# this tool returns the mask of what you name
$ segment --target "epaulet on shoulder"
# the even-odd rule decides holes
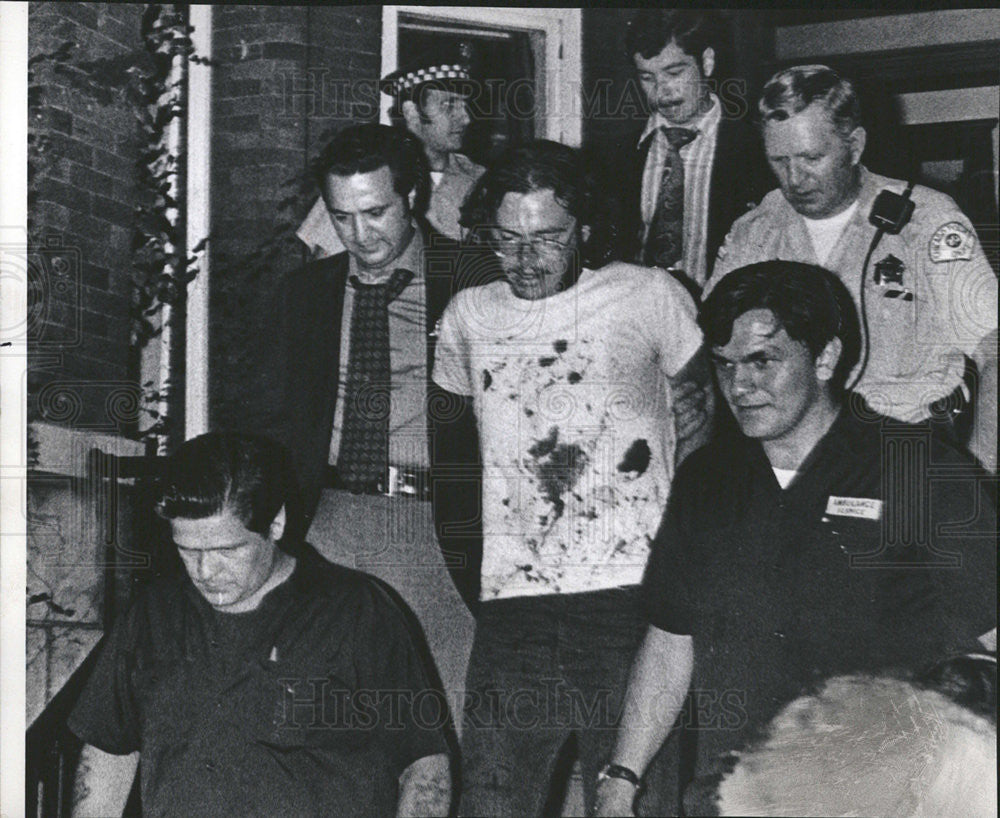
[[[735,220],[730,230],[730,234],[738,229],[745,229],[763,220],[770,218],[783,201],[783,195],[780,189],[774,189],[765,195],[757,205]]]
[[[914,187],[913,194],[914,198],[919,202],[949,207],[957,209],[957,205],[952,197],[945,193],[934,188],[919,184]]]
[[[913,192],[913,197],[915,204],[913,215],[913,223],[925,226],[939,227],[949,222],[959,222],[971,228],[971,221],[961,210],[952,197],[938,190],[922,185],[916,185]]]

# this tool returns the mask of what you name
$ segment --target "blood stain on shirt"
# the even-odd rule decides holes
[[[639,475],[645,473],[650,461],[651,453],[648,443],[645,439],[635,439],[626,452],[622,460],[617,466],[617,470],[624,473],[635,472]]]
[[[538,479],[544,497],[553,506],[553,522],[561,517],[565,508],[565,502],[562,498],[563,494],[572,488],[583,473],[590,459],[587,454],[579,445],[559,443],[559,429],[553,425],[544,439],[538,441],[529,448],[527,453],[537,460],[531,467]]]
[[[539,365],[542,367],[548,367],[552,365],[556,360],[556,356],[547,356],[545,357],[540,357],[538,360]]]
[[[483,390],[488,391],[492,384],[492,376],[489,370],[483,369]]]
[[[554,348],[557,353],[561,353],[565,352],[568,346],[568,342],[563,339],[559,339],[554,342]]]
[[[579,382],[582,377],[580,373],[574,371],[569,373],[567,379],[570,384],[575,384]]]

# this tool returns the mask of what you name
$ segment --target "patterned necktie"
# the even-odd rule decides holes
[[[643,250],[642,261],[647,266],[673,267],[682,256],[683,242],[684,166],[679,150],[696,138],[698,132],[690,129],[661,127],[660,131],[665,135],[668,143],[656,203]]]
[[[364,491],[384,481],[388,465],[391,392],[390,344],[388,306],[402,292],[414,275],[410,270],[396,269],[388,281],[380,284],[364,284],[354,275],[349,280],[355,292],[350,332],[350,352],[344,396],[344,411],[337,465],[337,475],[343,485],[351,491]]]

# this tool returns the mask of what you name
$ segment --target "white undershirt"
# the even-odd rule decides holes
[[[786,489],[797,474],[797,470],[793,469],[781,469],[771,466],[779,485],[782,489]]]
[[[845,211],[834,216],[824,219],[813,219],[802,217],[810,235],[817,259],[821,266],[825,264],[848,222],[856,211],[858,204],[857,198]]]

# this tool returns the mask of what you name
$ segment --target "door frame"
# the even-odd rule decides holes
[[[398,68],[398,27],[400,14],[410,14],[430,20],[544,33],[545,45],[545,102],[544,137],[575,147],[580,147],[582,135],[581,107],[582,61],[582,17],[580,8],[515,8],[405,6],[383,6],[382,21],[382,76]],[[383,106],[381,116],[382,124],[390,124],[387,111]]]

